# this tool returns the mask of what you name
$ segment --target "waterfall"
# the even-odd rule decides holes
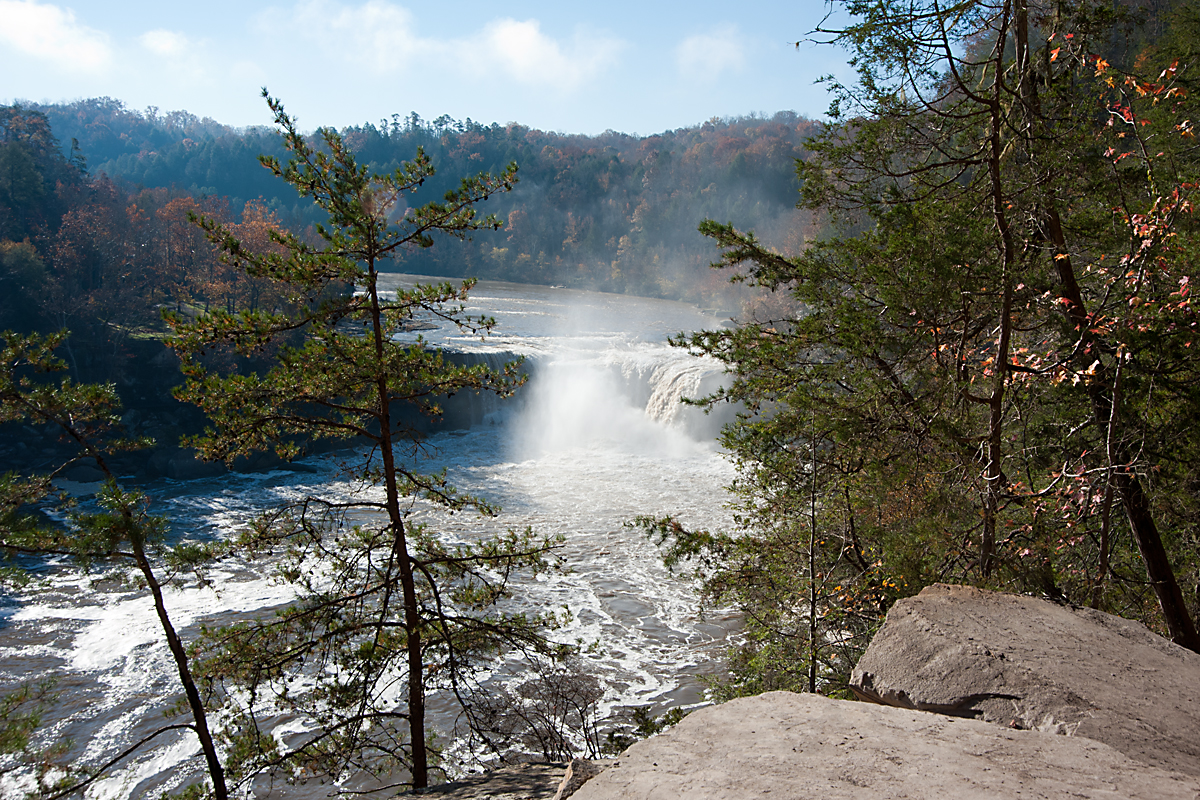
[[[685,526],[719,528],[729,523],[722,487],[732,481],[732,468],[712,442],[722,418],[678,401],[712,392],[724,378],[720,363],[698,359],[666,343],[668,334],[720,324],[681,303],[482,282],[472,294],[471,314],[497,317],[496,335],[482,343],[453,330],[423,332],[430,345],[447,349],[447,358],[463,365],[485,364],[495,370],[522,354],[529,380],[510,401],[485,393],[463,392],[442,401],[445,416],[439,424],[412,425],[429,436],[412,466],[430,472],[445,468],[450,482],[503,508],[498,518],[424,511],[422,520],[450,542],[530,527],[544,536],[563,536],[567,569],[518,585],[516,602],[534,612],[570,609],[571,617],[559,634],[565,643],[583,642],[585,668],[604,688],[601,717],[626,706],[649,707],[655,713],[698,702],[703,691],[695,676],[720,653],[730,620],[700,617],[694,586],[663,568],[656,546],[623,524],[637,515],[676,515]],[[95,764],[122,750],[159,722],[178,690],[169,655],[156,627],[153,605],[138,586],[101,571],[86,575],[48,565],[44,581],[12,595],[12,605],[0,610],[0,689],[12,688],[20,677],[58,672],[64,692],[47,719],[46,734],[73,738],[77,760]],[[302,469],[230,474],[188,481],[158,480],[144,488],[179,539],[201,541],[233,536],[262,510],[312,494],[337,496],[362,489],[341,474],[342,452],[308,458]],[[185,638],[194,637],[198,625],[263,613],[290,598],[290,587],[273,579],[272,564],[230,558],[212,566],[211,585],[169,592],[166,600]],[[178,787],[197,772],[192,738],[181,733],[132,756],[89,790],[87,800],[127,800]],[[430,721],[448,740],[454,727],[452,712]],[[0,796],[18,796],[11,776],[0,775]]]

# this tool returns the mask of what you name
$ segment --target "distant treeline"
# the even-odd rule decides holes
[[[482,210],[500,217],[504,229],[466,243],[444,242],[409,257],[399,268],[409,272],[542,283],[704,301],[727,288],[723,276],[709,272],[712,247],[695,229],[705,217],[755,229],[763,239],[791,251],[812,233],[809,215],[796,210],[795,161],[818,124],[785,111],[769,118],[714,119],[697,126],[640,138],[610,131],[597,136],[565,135],[512,124],[505,126],[441,118],[428,122],[413,113],[341,130],[359,158],[378,169],[391,169],[423,147],[439,170],[431,189],[440,194],[469,174],[499,170],[513,160],[521,167],[516,191],[487,203]],[[259,154],[281,155],[280,138],[269,128],[234,129],[184,112],[132,111],[116,100],[99,98],[62,105],[31,105],[26,110],[41,112],[62,144],[65,156],[85,165],[90,176],[104,175],[139,189],[162,188],[197,198],[224,198],[235,218],[248,201],[294,231],[318,220],[314,210],[256,162]]]

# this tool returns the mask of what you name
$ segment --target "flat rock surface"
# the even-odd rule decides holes
[[[1198,800],[1200,779],[1135,762],[1103,743],[1037,731],[1009,729],[981,721],[808,695],[774,692],[696,711],[670,730],[632,746],[611,767],[582,787],[572,800],[717,800],[768,797],[774,800],[878,800],[882,798],[954,798],[958,800],[1093,798],[1140,800]]]
[[[1135,622],[1086,608],[1073,607],[1033,597],[997,593],[961,586],[935,585],[895,604],[852,675],[851,683],[859,697],[902,707],[978,718],[996,723],[1084,737],[1104,742],[1132,759],[1169,770],[1200,777],[1200,655],[1175,645]]]

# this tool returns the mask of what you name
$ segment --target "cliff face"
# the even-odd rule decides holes
[[[116,453],[108,459],[117,474],[143,480],[165,477],[183,481],[226,473],[226,465],[199,461],[193,449],[180,446],[181,438],[203,433],[207,421],[201,409],[174,399],[173,389],[185,380],[179,370],[179,359],[157,338],[126,339],[119,353],[107,364],[79,347],[73,358],[80,367],[78,376],[65,372],[49,376],[54,382],[70,375],[75,380],[114,383],[124,406],[122,420],[127,435],[154,439],[154,447]],[[75,444],[59,440],[60,431],[28,425],[0,424],[0,461],[18,472],[26,474],[51,471],[76,454]],[[463,392],[438,399],[443,412],[439,419],[432,419],[410,405],[397,403],[392,413],[396,423],[422,434],[467,428],[478,423],[506,401],[487,394]],[[468,366],[483,362],[495,368],[518,357],[513,353],[446,353],[447,361]],[[282,468],[305,469],[297,465],[289,466],[271,452],[237,460],[234,470],[247,472]],[[74,483],[87,484],[102,480],[103,474],[86,459],[66,470],[62,477]],[[305,453],[323,452],[354,446],[353,440],[326,439],[306,443]],[[75,487],[87,493],[87,487]]]

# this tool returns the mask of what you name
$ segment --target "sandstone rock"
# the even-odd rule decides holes
[[[1159,637],[1138,623],[1093,610],[1068,606],[1037,598],[996,593],[960,586],[935,585],[895,605],[852,675],[851,684],[859,697],[896,706],[970,717],[1005,725],[1084,737],[1106,743],[1132,759],[1168,770],[1200,776],[1200,656]]]
[[[1037,731],[1009,729],[981,721],[807,695],[776,692],[695,711],[674,728],[630,747],[614,765],[579,789],[572,800],[718,800],[769,797],[775,800],[877,800],[881,798],[954,798],[958,800],[1061,798],[1125,798],[1129,800],[1197,800],[1200,779],[1136,762],[1103,743]]]

